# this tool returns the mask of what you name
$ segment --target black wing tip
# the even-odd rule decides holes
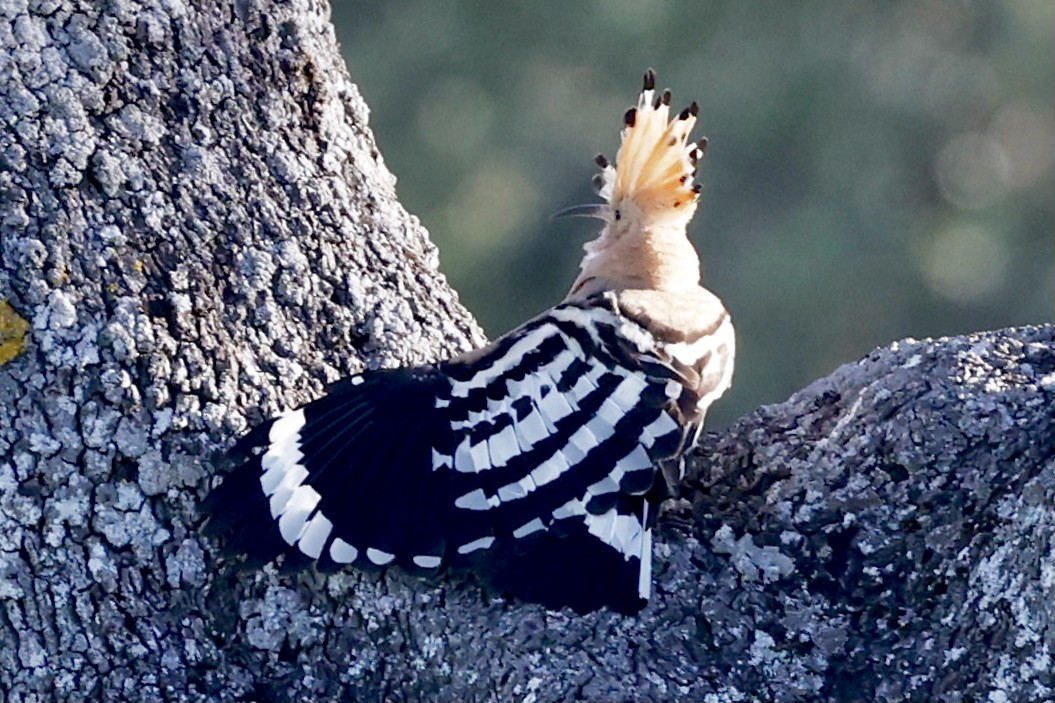
[[[314,562],[321,573],[353,566],[364,571],[382,571],[392,565],[406,566],[408,571],[431,573],[429,556],[436,548],[431,529],[416,541],[408,535],[407,512],[419,519],[424,515],[437,524],[439,518],[428,513],[428,505],[439,504],[429,449],[434,439],[429,418],[441,378],[433,366],[367,372],[332,384],[328,394],[300,408],[299,425],[286,427],[300,454],[284,467],[269,464],[270,468],[290,472],[292,466],[307,473],[296,487],[309,486],[320,496],[312,513],[301,517],[306,524],[320,515],[332,524],[320,547],[316,540],[307,554],[299,538],[292,544],[284,537],[262,485],[264,451],[269,448],[271,430],[289,414],[262,423],[241,438],[220,465],[233,464],[234,468],[202,501],[198,509],[207,517],[201,533],[219,542],[219,553],[240,564],[263,565],[277,560],[280,572],[297,571]],[[409,482],[419,485],[420,498],[431,498],[423,508],[421,500],[404,502],[404,513],[372,497],[404,495]],[[334,561],[331,551],[339,538],[355,549],[346,563]],[[369,558],[369,548],[394,555],[409,554],[404,564],[399,556],[379,564]],[[406,471],[390,471],[394,467],[404,467]]]
[[[276,522],[272,517],[267,499],[261,490],[259,481],[260,469],[259,460],[250,459],[241,461],[199,504],[199,511],[206,519],[200,530],[203,535],[220,543],[219,553],[232,564],[236,564],[239,569],[249,569],[259,567],[269,563],[288,550],[288,546],[282,538]],[[230,456],[231,461],[236,463],[243,458],[240,452]]]

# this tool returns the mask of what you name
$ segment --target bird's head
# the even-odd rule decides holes
[[[604,203],[570,208],[561,214],[597,217],[606,223],[598,237],[585,245],[586,254],[581,264],[582,272],[569,293],[569,298],[580,298],[605,290],[642,289],[679,290],[699,285],[699,264],[697,254],[686,236],[686,227],[696,210],[700,188],[693,180],[698,162],[703,156],[707,141],[690,142],[689,137],[697,119],[698,107],[695,102],[670,118],[671,91],[656,94],[654,73],[651,69],[644,74],[644,84],[637,106],[625,112],[620,146],[614,165],[601,154],[595,160],[602,170],[593,181]]]

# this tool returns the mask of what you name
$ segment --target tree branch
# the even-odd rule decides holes
[[[1040,699],[1052,697],[1055,483],[1053,476],[1053,327],[1031,328],[891,346],[704,441],[685,488],[694,510],[668,515],[658,541],[654,603],[637,619],[602,612],[583,617],[505,600],[462,575],[424,583],[404,574],[228,572],[199,532],[198,504],[217,472],[216,453],[265,416],[319,393],[324,383],[368,365],[421,363],[480,344],[483,337],[437,270],[436,251],[415,219],[403,212],[366,124],[366,107],[345,72],[324,7],[314,2],[217,1],[212,4],[49,2],[3,8],[0,39],[7,60],[0,76],[0,296],[30,329],[25,345],[5,342],[0,388],[0,695],[5,700],[310,698],[595,700]]]

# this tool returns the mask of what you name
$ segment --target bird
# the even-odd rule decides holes
[[[265,422],[248,433],[229,454],[235,467],[205,498],[206,533],[223,540],[224,552],[249,567],[281,558],[281,569],[298,569],[313,563],[323,573],[351,566],[370,571],[396,566],[427,577],[446,570],[474,572],[502,595],[582,614],[604,608],[631,617],[648,604],[652,585],[652,538],[657,512],[684,476],[684,456],[697,442],[708,408],[731,386],[736,341],[729,312],[717,296],[701,286],[700,260],[685,231],[697,208],[701,188],[693,181],[708,140],[690,140],[700,110],[696,102],[674,113],[669,90],[657,92],[655,71],[647,70],[637,103],[623,114],[620,146],[614,163],[599,154],[594,185],[601,202],[570,208],[560,214],[600,219],[600,233],[585,245],[580,271],[563,301],[482,348],[430,365],[365,371],[335,383],[324,396]]]

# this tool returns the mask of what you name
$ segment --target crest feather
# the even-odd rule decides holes
[[[671,94],[668,89],[657,95],[655,88],[655,74],[650,68],[644,75],[643,88],[636,106],[625,112],[620,147],[614,165],[600,155],[596,161],[602,169],[596,182],[599,195],[609,202],[614,212],[632,203],[645,219],[654,221],[671,220],[687,222],[693,215],[699,196],[699,186],[693,182],[698,161],[704,154],[706,139],[691,143],[689,138],[698,116],[698,105],[694,102],[671,118],[670,112]]]

